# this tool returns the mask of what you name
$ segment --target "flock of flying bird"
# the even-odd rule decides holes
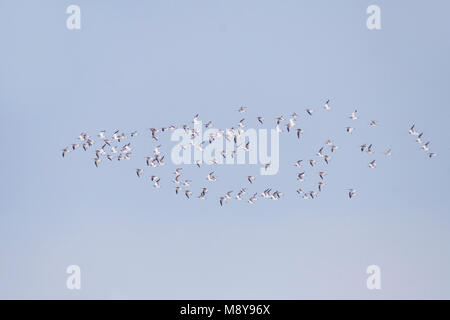
[[[128,135],[118,130],[108,137],[104,131],[99,132],[97,136],[101,146],[95,150],[94,164],[97,168],[103,160],[116,161],[128,160],[131,158],[132,150],[131,142],[126,143],[119,147],[118,145],[128,139]],[[242,149],[249,152],[249,142],[238,144],[239,138],[243,133],[244,118],[236,126],[226,130],[216,129],[214,133],[210,134],[208,139],[196,145],[195,138],[199,136],[199,130],[186,124],[181,127],[190,138],[189,145],[183,145],[182,148],[195,147],[202,151],[206,143],[211,143],[216,139],[223,137],[234,143],[235,148],[229,155],[225,149],[221,153],[223,158],[236,157],[236,150]],[[191,180],[181,178],[183,168],[176,168],[173,173],[174,177],[171,182],[174,186],[176,194],[184,193],[186,198],[190,199],[192,195],[191,186]],[[85,151],[94,146],[95,142],[87,133],[82,133],[77,137],[78,141],[62,150],[62,157],[66,157],[68,153],[74,151],[80,147]],[[165,156],[161,154],[161,145],[159,144],[153,149],[153,156],[145,156],[145,166],[151,168],[165,166]],[[278,200],[283,196],[283,192],[276,190],[272,192],[272,188],[267,188],[257,196],[259,192],[251,193],[246,202],[253,204],[260,198]],[[327,172],[319,171],[320,180],[317,184],[317,190],[303,191],[300,187],[295,191],[302,199],[314,199],[323,189],[325,185],[324,178]],[[295,111],[283,125],[284,116],[276,117],[276,132],[282,132],[282,126],[286,127],[286,132],[291,132],[299,115]],[[328,164],[331,158],[326,152],[326,146],[332,154],[340,148],[328,139],[324,146],[319,149],[316,156]],[[417,136],[416,141],[430,158],[437,156],[435,152],[430,152],[430,142],[422,143],[423,132],[419,133],[415,129],[415,124],[409,130],[410,135]],[[236,195],[232,195],[233,191],[228,191],[218,199],[221,207],[231,199],[242,200],[247,192],[247,187],[242,187]],[[176,130],[177,126],[172,125],[158,129],[150,127],[151,137],[155,142],[159,140],[159,133]],[[160,188],[160,178],[154,174],[149,176],[154,188]],[[359,147],[361,152],[373,153],[373,144],[364,144]],[[205,180],[212,184],[216,180],[215,171],[211,171],[207,175]],[[208,187],[202,187],[198,199],[205,199],[208,192]],[[358,120],[357,109],[350,114],[349,119],[353,121]],[[303,170],[296,175],[299,182],[304,181],[305,171]],[[135,172],[138,178],[143,177],[144,169],[138,167]],[[193,125],[201,124],[198,113],[192,120]],[[376,159],[368,162],[368,167],[373,170],[376,166]],[[347,195],[351,199],[356,193],[356,189],[350,188]],[[294,165],[300,170],[303,166],[303,160],[297,160]],[[330,102],[328,99],[323,106],[323,110],[331,110]],[[302,137],[303,131],[300,127],[295,130],[298,139]],[[310,158],[307,162],[313,168],[318,160]],[[249,185],[253,184],[256,176],[247,176]],[[236,111],[242,114],[246,112],[247,108],[242,106]],[[347,133],[351,134],[355,128],[349,126],[345,127]],[[264,117],[258,115],[257,120],[261,125],[265,121]],[[305,109],[307,116],[313,116],[313,109]],[[129,132],[130,139],[138,135],[138,131]],[[370,128],[377,126],[377,121],[373,120],[369,123]],[[205,123],[205,128],[212,128],[212,121]],[[391,156],[391,149],[384,152],[386,156]],[[264,166],[267,171],[271,164],[267,162]],[[213,158],[211,163],[218,163],[217,159]],[[200,167],[198,160],[195,164]]]

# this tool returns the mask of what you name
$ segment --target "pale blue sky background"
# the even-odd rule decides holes
[[[449,170],[448,91],[450,87],[449,2],[443,1],[35,1],[0,0],[0,131],[2,138],[0,205],[0,298],[54,298],[63,299],[96,298],[205,299],[228,298],[282,299],[315,298],[450,298]],[[271,186],[287,194],[281,201],[259,200],[254,206],[235,201],[220,209],[217,194],[247,186],[246,174],[257,174],[258,166],[226,166],[214,168],[219,179],[204,202],[177,197],[167,183],[155,191],[148,180],[137,180],[134,170],[155,145],[146,129],[191,121],[194,113],[222,128],[237,124],[241,117],[235,110],[241,105],[248,106],[247,125],[256,126],[255,116],[262,114],[267,120],[296,111],[302,115],[297,124],[305,130],[304,140],[298,142],[294,136],[282,136],[280,173],[273,177],[258,177],[251,191]],[[93,165],[92,156],[79,150],[63,160],[59,152],[85,130],[92,135],[101,130],[140,130],[134,161],[105,163],[98,169]],[[297,199],[294,160],[311,158],[328,137],[340,146],[327,168],[326,189],[314,202]],[[413,122],[439,156],[430,160],[407,132]],[[366,27],[366,7],[372,3],[381,6],[382,31],[369,31]],[[366,266],[373,264],[381,266],[382,291],[369,291],[366,287]],[[66,266],[73,264],[81,266],[82,290],[73,291],[66,289]],[[81,6],[82,30],[66,30],[66,9],[71,3]],[[351,137],[344,132],[350,112],[357,108],[360,118]],[[210,168],[185,168],[185,174],[202,181]],[[376,153],[372,156],[358,152],[359,144],[374,143]],[[156,170],[164,182],[171,177],[172,164]],[[325,99],[332,99],[332,110],[327,113],[321,108]],[[317,176],[305,181],[306,191],[317,185]],[[358,195],[349,201],[346,188],[358,188]],[[305,119],[305,107],[317,109],[313,117]],[[378,167],[371,171],[366,164],[376,158]],[[393,155],[388,159],[380,152],[392,147]],[[368,128],[369,120],[379,120],[379,127]],[[164,154],[172,144],[162,139]]]

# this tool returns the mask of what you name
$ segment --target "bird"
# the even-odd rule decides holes
[[[101,161],[102,160],[98,158],[94,158],[94,163],[97,168],[98,166]]]
[[[238,109],[239,114],[240,113],[246,112],[245,111],[246,107],[242,106]]]
[[[422,133],[418,134],[418,136],[416,140],[416,142],[421,143],[422,143],[422,139],[421,139],[423,135],[423,131]]]
[[[311,109],[306,109],[306,112],[311,116],[313,112],[313,110]]]
[[[208,191],[208,189],[206,188],[202,188],[202,191],[198,198],[203,199],[201,200],[205,199],[206,194]]]
[[[248,180],[250,183],[254,183],[253,182],[255,178],[254,176],[248,176]]]
[[[346,127],[346,131],[349,133],[353,133],[351,132],[355,129],[352,127],[348,127],[350,126]]]
[[[216,181],[216,177],[214,176],[214,172],[210,172],[207,176],[207,180],[210,181]]]
[[[354,112],[352,112],[349,118],[352,120],[357,120],[358,119],[356,115],[357,111],[356,109]]]
[[[356,189],[349,189],[349,190],[348,194],[350,199],[355,195],[356,191]]]
[[[322,171],[318,173],[320,174],[319,175],[322,180],[323,180],[323,179],[326,174],[326,172]]]
[[[140,168],[136,169],[136,173],[138,177],[140,177],[142,172],[143,172],[143,169],[138,169]]]
[[[179,184],[180,182],[180,180],[179,180],[181,176],[182,175],[176,175],[173,181],[171,181],[175,184]]]
[[[430,142],[429,141],[427,142],[423,145],[421,147],[422,150],[428,151],[429,150],[429,146]]]
[[[313,159],[309,160],[310,165],[313,166],[315,166],[313,165],[317,162]]]
[[[392,154],[391,149],[389,149],[385,152],[383,153],[387,156],[390,156]]]
[[[305,172],[300,172],[299,174],[298,172],[297,178],[298,176],[297,180],[301,181],[305,180],[304,179]]]
[[[376,160],[374,160],[369,163],[369,168],[375,168],[376,166]]]
[[[294,166],[299,167],[301,167],[301,162],[304,160],[297,160],[295,164],[294,165]]]
[[[373,120],[371,120],[369,124],[370,127],[375,127],[377,125],[377,121]]]
[[[62,157],[65,157],[66,154],[69,153],[70,149],[69,151],[69,148],[65,147],[67,148],[62,149]]]
[[[429,152],[431,153],[428,153],[429,158],[431,158],[437,156],[437,154],[433,152]]]
[[[325,184],[326,183],[324,183],[321,181],[319,181],[318,184],[318,190],[321,191],[322,191],[322,189]]]
[[[297,131],[297,137],[299,140],[301,133],[302,135],[303,131],[301,128],[298,128]]]
[[[264,118],[265,117],[259,116],[258,115],[257,120],[262,124],[263,124]]]
[[[413,124],[409,130],[409,134],[413,135],[417,135],[417,132],[415,130],[415,124]]]
[[[327,100],[324,105],[324,109],[326,110],[330,110],[331,109],[329,104],[330,100]]]
[[[253,204],[257,199],[257,193],[255,193],[248,201],[248,203]]]
[[[320,157],[321,157],[325,156],[323,154],[323,147],[321,147],[317,153],[316,155]]]
[[[189,199],[191,194],[193,193],[189,190],[185,190],[185,196]]]

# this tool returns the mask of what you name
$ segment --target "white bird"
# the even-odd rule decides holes
[[[248,203],[253,204],[257,199],[257,193],[255,193],[248,201]]]
[[[415,129],[415,125],[413,124],[411,128],[409,130],[409,134],[413,135],[417,135],[418,134],[415,130],[414,127]]]
[[[321,157],[325,156],[323,154],[323,147],[321,147],[317,153],[316,155],[320,157]]]
[[[202,188],[202,191],[199,197],[197,197],[203,200],[205,198],[206,194],[208,191],[208,189],[206,188]]]
[[[290,118],[289,122],[286,124],[287,131],[290,132],[290,127],[291,129],[294,125],[295,127],[295,122],[293,118]]]
[[[349,193],[348,194],[350,199],[355,195],[356,191],[355,189],[349,189]]]
[[[101,161],[102,160],[98,158],[94,158],[94,162],[96,167],[98,167],[98,166]]]
[[[326,174],[327,173],[322,171],[318,173],[320,174],[319,175],[322,180]]]
[[[387,156],[390,156],[392,152],[391,153],[391,149],[390,149],[385,152],[383,153]]]
[[[297,174],[299,175],[298,176],[297,180],[301,181],[305,180],[304,179],[305,172],[301,172]]]
[[[283,118],[285,117],[281,116],[276,118],[277,122],[277,126],[278,125],[285,119]]]
[[[421,139],[423,135],[423,132],[419,134],[417,140],[416,138],[416,142],[421,143],[422,143],[422,139]]]
[[[173,181],[171,181],[175,184],[179,184],[180,182],[180,180],[179,180],[181,176],[182,175],[176,175]]]
[[[298,167],[301,167],[301,162],[304,160],[300,160],[296,161],[297,162],[293,165],[295,166]]]
[[[310,160],[309,161],[310,165],[313,166],[315,166],[313,165],[317,162],[316,161],[312,159]]]
[[[430,142],[426,142],[425,144],[421,146],[421,149],[427,151],[429,150],[429,146]]]
[[[214,176],[214,172],[210,172],[207,176],[207,180],[210,181],[216,181],[216,177]]]
[[[225,198],[227,199],[231,199],[231,193],[234,191],[229,191],[225,194]]]
[[[242,106],[238,109],[239,114],[240,113],[246,112],[245,111],[246,107]]]
[[[352,120],[354,120],[358,119],[356,115],[357,111],[356,109],[354,112],[352,112],[349,118]]]
[[[140,177],[142,172],[143,172],[143,169],[138,169],[140,168],[136,169],[136,173],[138,177]]]
[[[346,127],[346,131],[349,133],[353,133],[351,132],[355,129],[352,127]]]
[[[260,123],[263,124],[264,118],[265,117],[259,116],[257,118]]]
[[[297,137],[300,138],[300,136],[303,132],[303,130],[299,128],[298,130],[297,128]]]
[[[311,109],[306,109],[306,112],[311,116],[313,112],[313,110]]]
[[[428,154],[429,158],[431,158],[437,156],[437,154],[432,152],[431,152],[429,153]]]
[[[191,180],[186,180],[183,182],[183,186],[186,187],[190,186]]]
[[[318,187],[319,191],[322,191],[322,189],[325,184],[326,183],[324,183],[320,181],[318,183]]]
[[[62,149],[62,157],[65,157],[66,154],[70,152],[69,148],[65,147],[67,148]]]
[[[374,127],[377,125],[377,121],[373,120],[371,120],[369,124],[369,126]]]
[[[199,124],[200,123],[199,119],[199,115],[197,114],[196,114],[193,119],[193,122],[191,123],[195,124]]]
[[[326,110],[330,110],[331,109],[329,105],[330,100],[327,100],[324,105],[324,109]]]
[[[375,168],[376,166],[376,160],[374,160],[369,163],[369,168]]]
[[[250,183],[254,183],[253,182],[255,178],[254,176],[248,176],[248,180]]]
[[[185,190],[185,194],[188,199],[189,199],[189,198],[192,193],[190,190]]]
[[[324,155],[324,160],[326,163],[327,165],[331,159],[332,158],[328,155]]]

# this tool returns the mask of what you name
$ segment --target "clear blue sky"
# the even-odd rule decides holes
[[[2,140],[0,203],[0,298],[151,298],[251,298],[260,299],[335,298],[450,298],[450,264],[449,135],[450,41],[449,1],[146,1],[0,1],[0,129]],[[282,136],[280,173],[271,177],[258,177],[252,190],[261,191],[268,186],[286,192],[282,201],[259,200],[255,205],[234,201],[220,209],[216,194],[248,185],[246,174],[258,174],[259,166],[216,166],[217,186],[206,201],[176,197],[171,187],[154,190],[149,181],[137,179],[134,170],[154,146],[147,128],[191,122],[194,113],[222,128],[237,124],[241,117],[235,110],[240,105],[247,106],[247,124],[256,126],[256,115],[270,119],[295,112],[302,114],[297,125],[305,130],[304,140]],[[59,150],[73,142],[83,130],[93,135],[102,130],[140,131],[134,161],[107,163],[96,169],[90,153],[74,152],[63,160]],[[316,201],[297,199],[294,160],[311,158],[329,137],[340,147],[327,168],[326,189]],[[413,122],[439,156],[430,160],[407,132]],[[65,268],[73,263],[82,267],[82,290],[67,290]],[[71,31],[66,28],[66,9],[71,3],[81,6],[82,30]],[[366,28],[366,8],[373,3],[381,7],[382,30],[370,31]],[[381,266],[382,291],[366,289],[366,266],[374,264]],[[352,136],[345,133],[349,113],[358,108],[359,118]],[[186,175],[203,180],[209,169],[186,168]],[[376,148],[373,157],[359,153],[358,145],[372,142]],[[170,179],[173,165],[157,169],[163,181]],[[321,109],[324,100],[331,99],[333,109],[328,113]],[[346,188],[358,188],[357,196],[349,201]],[[309,120],[304,116],[306,106],[318,110]],[[372,158],[377,159],[377,169],[371,170],[366,166]],[[171,143],[163,139],[163,153],[169,152]],[[380,126],[369,129],[368,122],[377,119]],[[381,152],[392,147],[392,157],[386,158]],[[308,182],[315,186],[317,178]]]

